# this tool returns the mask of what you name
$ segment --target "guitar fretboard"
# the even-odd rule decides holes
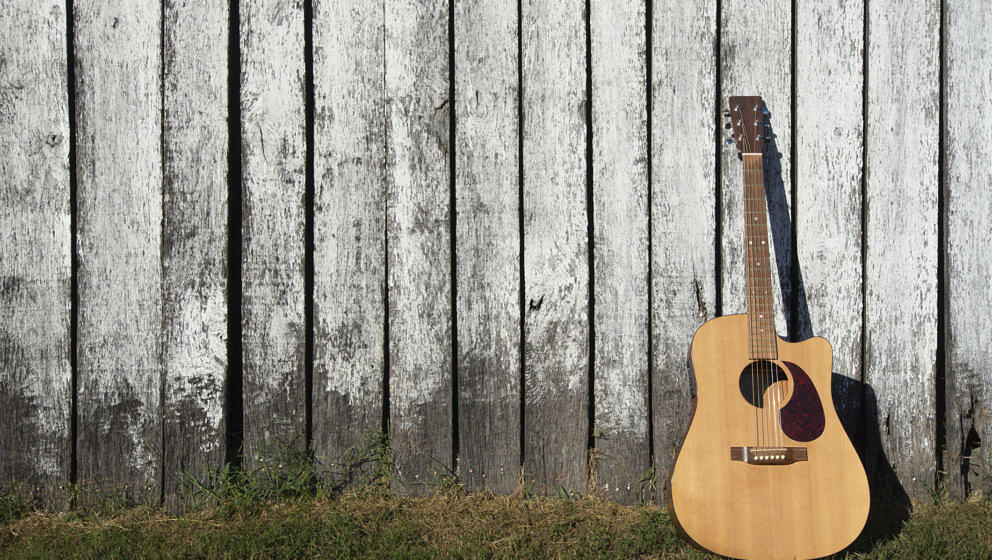
[[[744,243],[748,325],[749,331],[749,349],[751,359],[777,359],[777,340],[775,328],[771,267],[769,248],[766,204],[762,164],[762,157],[760,153],[744,153],[743,158],[744,206],[745,236]]]

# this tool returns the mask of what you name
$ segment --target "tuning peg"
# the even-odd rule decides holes
[[[730,123],[726,123],[725,126],[726,129],[730,129],[732,128],[732,124]]]
[[[763,108],[762,110],[762,114],[767,116],[768,115],[771,113],[766,109],[768,108]]]
[[[732,139],[727,139],[726,141],[728,145],[730,145],[734,143],[734,140]]]
[[[767,143],[771,143],[772,139],[771,137],[765,137],[764,141]]]
[[[722,112],[725,117],[729,117],[730,115],[730,110],[728,109],[724,109],[723,112]]]

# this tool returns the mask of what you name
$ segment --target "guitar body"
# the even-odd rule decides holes
[[[746,559],[820,558],[843,549],[859,535],[866,521],[869,508],[869,488],[862,464],[835,412],[831,394],[832,357],[829,342],[819,337],[792,344],[778,338],[776,359],[764,361],[765,382],[756,381],[748,347],[748,315],[734,315],[709,320],[697,330],[690,348],[690,364],[696,388],[689,428],[676,457],[666,492],[669,511],[678,527],[691,542],[707,550],[730,557]]]

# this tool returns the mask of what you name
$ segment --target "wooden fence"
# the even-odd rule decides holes
[[[253,470],[287,451],[305,452],[334,473],[357,445],[377,432],[388,431],[395,490],[419,494],[453,475],[470,490],[597,493],[627,503],[660,489],[688,415],[687,345],[696,327],[711,317],[743,311],[741,178],[735,151],[725,145],[720,113],[730,94],[761,94],[770,109],[774,135],[766,171],[779,283],[778,329],[793,339],[822,334],[833,343],[837,405],[879,489],[917,499],[941,482],[957,495],[992,484],[992,382],[990,316],[992,308],[992,63],[990,2],[644,0],[260,0],[185,2],[174,0],[4,0],[0,15],[0,479],[52,498],[65,483],[154,503],[175,500],[181,471],[198,476],[231,460]]]

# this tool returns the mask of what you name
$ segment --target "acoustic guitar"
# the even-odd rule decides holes
[[[823,337],[790,344],[776,334],[763,169],[763,150],[768,138],[765,105],[759,96],[729,98],[733,138],[743,162],[744,204],[744,243],[747,313],[708,320],[696,331],[689,349],[689,366],[694,382],[689,428],[677,452],[666,491],[669,512],[683,536],[697,547],[725,556],[744,559],[805,559],[826,556],[847,547],[862,531],[869,511],[869,487],[863,466],[837,416],[831,395],[832,347]]]

